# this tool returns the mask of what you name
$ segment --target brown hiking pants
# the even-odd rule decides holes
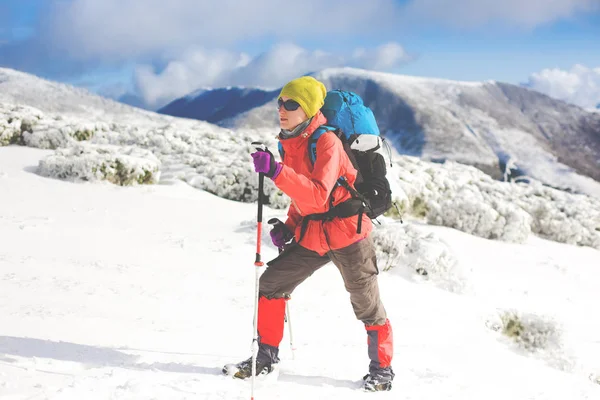
[[[369,237],[342,249],[333,250],[322,256],[297,244],[292,245],[285,249],[278,257],[267,263],[268,267],[260,279],[260,295],[269,299],[284,298],[289,296],[297,286],[319,269],[330,261],[334,263],[340,272],[344,281],[346,290],[350,293],[351,301],[356,317],[366,325],[384,325],[386,321],[386,312],[380,298],[377,277],[378,271],[375,251],[373,243]]]

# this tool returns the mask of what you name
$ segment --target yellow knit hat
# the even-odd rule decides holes
[[[306,114],[309,118],[317,114],[317,113],[323,105],[326,94],[326,88],[323,83],[310,76],[303,76],[287,83],[283,88],[279,96],[279,97],[286,96],[299,103]]]

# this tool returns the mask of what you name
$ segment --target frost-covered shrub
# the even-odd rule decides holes
[[[16,144],[20,143],[22,139],[21,124],[21,120],[12,119],[0,119],[0,146],[6,146],[12,144]]]
[[[466,186],[458,189],[454,195],[439,198],[437,202],[431,202],[430,209],[426,219],[430,223],[450,227],[484,238],[505,240],[504,241],[521,243],[526,240],[530,232],[531,217],[526,212],[503,200],[491,198],[488,202],[474,187]]]
[[[400,157],[393,168],[393,179],[397,179],[408,200],[407,213],[417,217],[426,219],[429,223],[452,227],[482,237],[520,243],[525,241],[531,232],[554,241],[600,248],[600,201],[589,196],[572,194],[547,187],[533,181],[529,184],[495,181],[477,169],[452,162],[448,162],[442,165],[425,162],[412,157]]]
[[[160,161],[149,151],[137,148],[121,148],[116,146],[102,145],[79,144],[67,149],[59,149],[53,154],[40,161],[37,172],[41,175],[65,180],[78,181],[95,181],[104,180],[119,185],[152,184],[158,182],[160,175]]]
[[[453,253],[446,244],[433,234],[422,234],[414,226],[397,223],[387,223],[381,226],[376,225],[371,236],[375,246],[380,270],[397,273],[409,280],[427,280],[439,287],[454,292],[463,292],[466,288],[466,277]]]
[[[398,161],[396,170],[400,185],[409,198],[409,213],[420,218],[425,218],[429,223],[451,227],[485,238],[505,240],[511,242],[524,242],[530,233],[530,220],[528,215],[517,206],[494,193],[494,187],[497,183],[477,169],[449,162],[445,166],[425,162],[409,157],[403,157]]]
[[[12,144],[23,144],[23,133],[32,131],[40,118],[42,114],[37,110],[29,107],[9,105],[9,104],[0,103],[0,146],[4,146]]]
[[[94,133],[94,130],[84,128],[84,129],[77,130],[71,135],[78,141],[84,141],[89,140],[93,137]]]
[[[139,129],[115,127],[121,132],[117,135],[107,131],[94,135],[93,142],[108,143],[118,145],[132,145],[150,148],[161,160],[163,164],[162,178],[167,182],[171,180],[181,180],[199,189],[205,190],[218,196],[237,201],[252,202],[258,199],[258,174],[254,172],[250,153],[255,150],[249,144],[254,140],[263,140],[271,148],[276,148],[273,136],[267,137],[265,132],[232,132],[207,124],[198,123],[186,130],[169,125],[144,131]],[[266,203],[275,208],[285,207],[290,200],[277,194],[278,190],[270,179],[266,178],[264,190]]]
[[[494,318],[496,322],[489,324],[493,329],[501,333],[513,343],[518,350],[534,356],[544,361],[553,367],[563,370],[572,370],[575,366],[575,360],[566,350],[563,339],[562,328],[558,322],[552,317],[510,309],[508,310],[500,310],[498,314]]]
[[[43,120],[38,122],[34,129],[30,132],[23,133],[24,142],[27,146],[48,149],[64,148],[75,145],[77,142],[88,141],[92,139],[98,132],[107,129],[106,124],[98,123],[91,123],[61,120],[59,124],[55,121]]]
[[[54,149],[68,147],[79,141],[90,141],[97,132],[108,128],[108,124],[103,122],[90,122],[73,117],[51,116],[31,107],[21,106],[11,106],[4,104],[0,104],[0,145],[17,144],[46,149]]]
[[[44,149],[50,149],[65,148],[74,144],[75,140],[64,129],[60,129],[43,127],[42,129],[37,130],[37,129],[32,132],[25,132],[23,135],[24,144],[30,147],[34,147]]]
[[[552,347],[557,347],[560,343],[560,333],[557,328],[556,323],[550,319],[533,314],[522,313],[512,310],[503,312],[500,316],[502,323],[502,333],[513,340],[521,346],[530,351]]]
[[[269,198],[269,202],[271,207],[277,209],[284,209],[288,207],[289,207],[290,203],[291,203],[290,198],[281,191],[279,190],[273,190],[270,195]]]
[[[545,238],[564,243],[583,245],[600,248],[600,201],[585,195],[572,194],[546,187],[538,182],[534,182],[528,185],[520,184],[517,189],[519,196],[515,198],[514,202],[530,214],[533,218],[532,223],[532,231]]]
[[[168,169],[169,177],[183,180],[194,187],[207,191],[221,197],[233,200],[249,202],[254,201],[258,198],[258,181],[257,174],[251,169],[251,163],[238,158],[219,160],[219,153],[208,153],[204,155],[188,154],[184,156],[177,157],[177,160],[185,166],[184,168]],[[266,199],[268,199],[273,186],[271,179],[265,179],[265,189]],[[168,161],[175,157],[167,157]]]

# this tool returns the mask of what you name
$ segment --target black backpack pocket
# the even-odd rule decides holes
[[[367,152],[353,151],[356,160],[361,172],[363,178],[362,182],[355,184],[357,191],[363,195],[368,200],[370,207],[367,208],[367,215],[373,219],[383,214],[391,207],[392,203],[391,191],[389,183],[386,177],[386,163],[384,157],[380,154],[374,151]]]

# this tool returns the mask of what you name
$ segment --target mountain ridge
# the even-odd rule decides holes
[[[374,111],[383,135],[392,143],[395,153],[416,156],[424,160],[437,162],[454,161],[476,167],[498,180],[506,176],[525,180],[530,177],[553,187],[600,197],[600,113],[588,111],[525,88],[494,81],[467,82],[389,74],[348,68],[322,70],[313,75],[330,87],[356,91]],[[45,80],[22,72],[0,68],[0,102],[28,105],[45,112],[75,115],[89,121],[147,123],[162,126],[177,122],[187,124],[201,121],[238,131],[277,132],[279,128],[275,109],[278,90],[235,87],[199,90],[181,101],[192,113],[200,109],[203,118],[191,118],[183,113],[182,119],[129,106],[69,85]],[[505,171],[508,164],[512,170]]]
[[[399,154],[411,155],[432,161],[452,160],[477,167],[497,179],[502,179],[506,164],[517,164],[512,172],[514,176],[529,175],[550,185],[584,192],[585,177],[592,178],[600,188],[600,114],[591,112],[527,88],[495,81],[472,82],[410,76],[361,70],[353,68],[332,68],[312,74],[330,89],[338,88],[357,92],[374,111],[381,130]],[[233,129],[242,127],[278,129],[277,114],[274,110],[276,96],[255,101],[239,96],[235,90],[213,89],[202,93],[202,104],[210,103],[212,97],[229,95],[227,102],[244,111],[222,119],[215,113],[204,117],[212,123]],[[185,104],[190,114],[177,114],[189,118],[195,118],[194,99]]]

